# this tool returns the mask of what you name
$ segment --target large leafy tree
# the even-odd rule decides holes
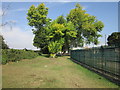
[[[70,21],[65,24],[64,32],[64,36],[63,36],[65,41],[62,49],[63,49],[64,53],[67,51],[69,52],[70,45],[71,45],[74,40],[75,37],[76,39],[77,35],[77,31],[74,26],[74,24]]]
[[[37,47],[37,48],[41,48],[42,51],[47,50],[48,53],[48,49],[51,54],[55,54],[62,50],[63,52],[69,51],[69,49],[72,45],[72,47],[77,46],[83,46],[84,43],[89,44],[91,43],[98,44],[98,39],[101,35],[99,34],[104,26],[102,22],[97,20],[96,17],[91,15],[87,14],[85,10],[82,10],[82,7],[78,4],[77,3],[75,9],[72,9],[65,19],[63,15],[60,16],[56,19],[52,21],[47,17],[48,12],[48,8],[42,3],[36,7],[33,4],[30,8],[27,13],[28,17],[27,18],[29,23],[28,24],[34,28],[32,30],[35,35],[34,40],[34,41],[33,45]]]
[[[120,46],[120,32],[113,32],[112,34],[108,36],[107,40],[109,41],[107,42],[109,46]]]
[[[48,17],[47,19],[48,9],[49,8],[45,7],[44,3],[42,3],[36,7],[33,5],[30,7],[27,14],[29,16],[27,18],[29,23],[28,24],[34,28],[32,30],[35,35],[33,45],[38,48],[39,48],[43,51],[45,51],[48,44],[46,34],[47,30],[46,32],[46,27],[50,20]]]
[[[70,45],[74,38],[76,38],[77,32],[75,28],[73,23],[71,21],[67,22],[65,18],[63,16],[59,16],[57,19],[52,22],[49,29],[51,30],[49,34],[51,35],[49,37],[52,39],[49,39],[54,41],[62,39],[64,43],[62,43],[63,45],[62,46],[62,50],[65,54],[66,51],[69,51]]]
[[[48,49],[50,53],[51,58],[52,57],[55,57],[57,53],[61,51],[62,49],[62,48],[64,41],[63,34],[64,36],[63,30],[64,32],[64,25],[63,24],[59,24],[54,21],[50,24],[50,25],[47,31],[48,31],[48,36],[47,34],[49,44],[48,45]]]
[[[100,43],[98,41],[99,36],[100,37],[102,36],[98,33],[101,32],[103,27],[104,27],[104,24],[100,21],[97,20],[96,17],[91,15],[87,14],[85,10],[83,10],[81,6],[79,5],[81,4],[76,4],[76,6],[74,10],[73,8],[67,16],[67,21],[71,21],[74,25],[77,31],[77,38],[75,38],[73,43],[70,45],[77,46],[83,46],[84,43],[88,44],[92,43],[96,44]]]

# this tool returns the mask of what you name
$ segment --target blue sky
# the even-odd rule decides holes
[[[12,21],[16,22],[13,26],[13,30],[6,30],[10,28],[9,27],[5,27],[6,31],[2,31],[2,33],[8,45],[12,48],[20,48],[37,49],[32,45],[32,41],[34,37],[32,33],[31,28],[28,24],[26,17],[27,17],[27,11],[31,5],[35,5],[36,6],[40,4],[42,2],[15,2],[10,2],[8,3],[2,3],[2,7],[4,7],[8,5],[9,3],[10,7],[9,10],[7,12],[6,16],[2,18],[4,22],[5,21]],[[105,41],[105,33],[107,36],[109,35],[113,32],[117,32],[118,30],[118,2],[80,2],[81,6],[83,6],[86,11],[86,13],[96,16],[98,20],[102,21],[104,23],[105,27],[104,27],[102,32],[100,33],[104,36],[98,40],[100,40],[100,45],[104,45]],[[58,16],[63,15],[65,16],[70,13],[68,12],[72,9],[76,7],[75,6],[76,2],[45,2],[46,7],[48,7],[49,8],[48,17],[52,19],[56,19]]]

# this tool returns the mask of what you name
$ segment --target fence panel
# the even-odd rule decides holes
[[[89,66],[92,68],[94,68],[102,71],[104,75],[105,74],[112,75],[113,77],[119,79],[120,81],[119,76],[120,78],[120,47],[108,47],[104,48],[102,47],[100,48],[85,49],[77,50],[71,50],[71,58],[74,60]]]

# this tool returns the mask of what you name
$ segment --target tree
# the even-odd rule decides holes
[[[62,47],[64,54],[67,50],[69,54],[69,50],[70,46],[74,40],[75,37],[76,39],[77,34],[77,30],[75,29],[74,24],[70,21],[66,23],[65,22],[65,27],[63,33],[64,33],[64,37],[63,35],[65,41],[63,47],[63,49]]]
[[[49,44],[48,45],[48,49],[50,53],[50,56],[54,58],[58,52],[59,52],[63,49],[62,48],[64,41],[63,34],[64,36],[63,30],[64,32],[64,26],[65,25],[56,23],[53,21],[49,27],[48,29],[49,33],[48,36],[48,40]]]
[[[63,40],[62,39],[58,41],[51,41],[48,46],[49,51],[50,53],[50,57],[54,58],[56,55],[56,53],[60,52],[62,49],[63,44],[62,46],[63,42]]]
[[[0,48],[5,49],[9,49],[8,45],[4,42],[4,39],[2,35],[0,35]]]
[[[120,46],[120,32],[113,32],[112,34],[108,36],[107,40],[109,41],[107,42],[109,46]]]
[[[33,5],[30,7],[27,14],[29,16],[27,18],[29,23],[28,23],[31,27],[35,28],[33,29],[32,30],[35,35],[33,45],[36,47],[41,49],[41,51],[45,51],[48,44],[46,34],[47,30],[46,32],[46,27],[50,20],[48,17],[47,19],[48,9],[49,8],[45,7],[44,3],[42,3],[36,7]]]
[[[103,27],[104,27],[104,24],[100,21],[97,20],[96,17],[91,15],[87,14],[85,10],[82,10],[82,6],[81,8],[80,4],[76,4],[76,6],[74,10],[73,8],[67,16],[67,21],[71,21],[74,25],[77,31],[77,37],[75,38],[73,43],[71,44],[74,46],[83,46],[84,43],[88,44],[92,43],[96,44],[100,43],[98,41],[99,36],[100,37],[102,36],[98,33],[101,32]]]
[[[70,47],[73,46],[83,46],[84,43],[89,44],[91,43],[98,44],[98,39],[101,35],[98,33],[102,31],[102,29],[104,26],[102,22],[97,20],[96,17],[91,15],[87,14],[85,10],[82,10],[82,7],[78,4],[76,4],[76,8],[71,10],[69,14],[68,13],[67,18],[64,18],[63,14],[56,19],[52,21],[47,16],[48,12],[48,8],[42,3],[36,7],[33,5],[30,7],[27,14],[28,16],[27,18],[29,23],[28,24],[33,28],[32,30],[35,35],[34,40],[34,41],[33,45],[36,47],[41,49],[41,51],[46,51],[52,54],[55,54],[62,50],[64,53],[67,51],[69,52]],[[59,43],[62,42],[61,44]],[[62,46],[62,49],[61,48]]]
[[[69,51],[70,45],[74,37],[75,38],[77,34],[77,32],[74,26],[74,25],[71,21],[67,22],[64,18],[63,16],[59,16],[57,19],[52,22],[51,23],[50,27],[48,28],[51,30],[49,34],[50,40],[49,41],[53,40],[51,41],[56,41],[62,39],[63,39],[63,43],[64,42],[62,46],[62,50],[65,54],[66,51]]]

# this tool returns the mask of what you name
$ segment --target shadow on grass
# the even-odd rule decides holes
[[[51,56],[48,54],[42,54],[41,56],[48,58]]]
[[[76,63],[89,70],[96,73],[97,74],[105,78],[109,81],[115,83],[116,85],[120,86],[120,81],[119,83],[120,79],[118,77],[118,79],[111,75],[112,74],[106,73],[106,71],[99,69],[98,69],[94,67],[92,67],[86,64],[75,60],[71,58],[67,58],[67,59],[72,61],[72,62]]]
[[[48,58],[50,58],[50,55],[48,54],[41,54],[41,56]],[[61,55],[57,54],[55,58],[64,57],[65,56],[69,56],[67,55]]]

